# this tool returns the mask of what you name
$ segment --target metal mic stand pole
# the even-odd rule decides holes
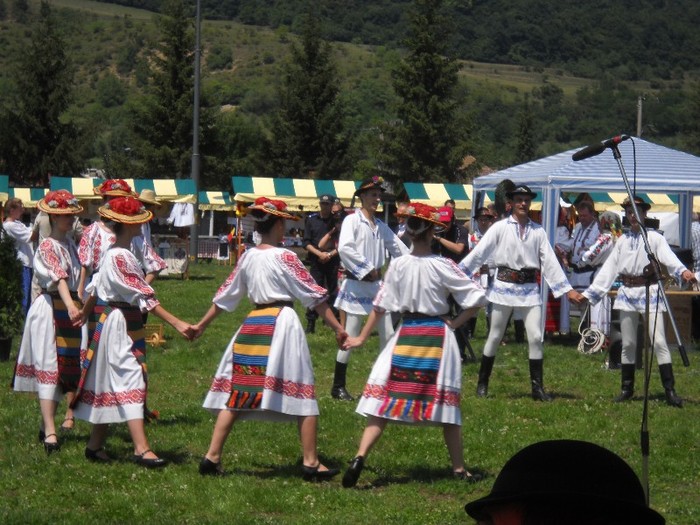
[[[621,158],[621,154],[617,145],[613,145],[611,149],[618,166],[629,197],[629,201],[639,225],[639,229],[650,264],[646,284],[646,292],[644,330],[644,391],[643,410],[640,434],[640,444],[642,455],[642,483],[645,494],[647,506],[649,505],[649,461],[650,441],[648,427],[648,398],[651,364],[651,346],[649,342],[650,310],[650,288],[652,279],[656,281],[658,289],[657,293],[662,297],[671,322],[684,366],[689,366],[689,361],[681,340],[664,288],[658,261],[652,251],[649,243],[647,233],[638,210]],[[655,308],[655,322],[658,321],[658,308]]]

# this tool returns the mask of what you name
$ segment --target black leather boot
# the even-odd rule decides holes
[[[514,324],[515,338],[517,343],[524,343],[526,339],[525,336],[525,325],[523,320],[514,320]]]
[[[476,392],[478,397],[487,397],[488,393],[488,386],[489,380],[495,360],[495,356],[490,356],[482,355],[478,378],[478,383]]]
[[[615,402],[622,402],[633,398],[636,364],[621,364],[621,394],[614,399]]]
[[[353,401],[354,397],[345,389],[346,379],[347,363],[343,363],[336,361],[333,385],[331,392],[331,396],[336,399],[347,401]]]
[[[308,319],[307,322],[307,326],[305,332],[307,334],[311,334],[315,333],[315,326],[316,320],[314,319]]]
[[[675,381],[672,368],[672,363],[659,365],[659,370],[661,379],[665,392],[667,404],[681,409],[683,405],[683,400],[677,395],[674,389]]]
[[[543,386],[543,359],[530,359],[529,363],[531,382],[532,396],[533,400],[547,402],[552,401],[552,397],[545,392]]]

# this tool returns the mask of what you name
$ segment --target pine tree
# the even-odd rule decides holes
[[[337,178],[348,175],[347,152],[349,141],[344,130],[344,112],[339,99],[339,83],[330,45],[321,37],[319,19],[314,15],[308,15],[304,23],[300,47],[292,44],[290,63],[286,66],[280,93],[280,109],[272,120],[272,138],[269,147],[269,161],[272,172],[277,176],[292,177],[305,177],[313,172],[316,177],[323,179]]]
[[[457,169],[466,154],[466,131],[458,125],[455,115],[457,104],[453,94],[458,81],[458,64],[449,52],[450,22],[443,13],[443,0],[416,0],[411,16],[410,35],[406,42],[408,53],[392,73],[393,87],[400,100],[397,110],[397,122],[385,126],[383,131],[384,145],[385,174],[387,178],[400,181],[453,181],[458,178]]]
[[[162,39],[152,59],[153,67],[151,73],[150,93],[135,110],[132,120],[138,141],[132,149],[144,172],[139,175],[154,178],[176,178],[189,177],[192,147],[193,69],[194,35],[192,28],[191,6],[182,0],[167,0],[162,5],[162,15],[157,19]]]
[[[32,31],[31,40],[28,45],[22,48],[14,78],[16,87],[12,101],[7,105],[0,118],[0,158],[4,159],[3,169],[9,172],[18,183],[32,185],[48,185],[48,175],[55,174],[70,176],[80,172],[81,164],[76,148],[78,132],[74,124],[62,122],[62,118],[71,101],[73,72],[66,54],[64,41],[59,31],[48,2],[41,1],[39,19]]]
[[[529,101],[529,97],[526,94],[522,108],[518,116],[518,129],[516,153],[516,163],[518,164],[530,161],[535,158],[536,151],[536,147],[534,139],[534,115]]]

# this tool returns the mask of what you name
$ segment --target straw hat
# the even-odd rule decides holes
[[[37,204],[38,209],[48,214],[60,215],[77,214],[83,211],[83,207],[79,205],[77,198],[71,193],[66,190],[55,190],[47,193]]]
[[[396,214],[397,217],[410,218],[416,218],[420,219],[426,223],[426,227],[431,224],[435,226],[436,230],[441,231],[445,228],[445,224],[441,220],[441,215],[437,208],[423,203],[415,202],[417,203],[408,203],[405,210]],[[426,228],[421,229],[410,233],[419,233]]]
[[[128,184],[122,179],[107,179],[97,186],[93,188],[93,192],[97,195],[104,196],[111,196],[115,197],[120,196],[128,196],[135,197],[136,195]]]
[[[258,211],[263,212],[267,215],[258,218],[253,214],[254,221],[262,222],[266,220],[271,216],[277,216],[289,220],[298,221],[300,218],[287,212],[287,206],[285,202],[280,200],[271,200],[266,197],[259,197],[254,203],[246,208],[250,211]]]
[[[116,197],[109,202],[98,209],[98,214],[108,220],[124,224],[141,224],[149,221],[153,216],[152,212],[148,211],[138,199],[130,197]]]
[[[156,194],[154,190],[148,189],[143,189],[139,195],[137,199],[144,203],[154,205],[160,208],[161,203],[156,200]]]

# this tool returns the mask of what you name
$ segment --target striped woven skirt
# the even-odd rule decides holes
[[[76,417],[95,423],[111,423],[143,418],[147,389],[146,349],[143,324],[140,309],[134,306],[119,303],[106,305],[95,328],[91,342],[81,362],[81,375],[77,394],[73,404],[76,409]]]
[[[385,347],[375,363],[358,405],[357,412],[407,423],[442,423],[461,424],[460,408],[461,370],[459,351],[453,331],[447,328],[443,320],[437,317],[405,318],[400,328]]]
[[[318,415],[312,364],[304,330],[294,309],[287,307],[269,307],[252,311],[234,335],[222,357],[203,405],[207,409],[217,412],[223,409],[239,411],[239,419],[252,419],[274,421],[294,421],[296,417]]]

